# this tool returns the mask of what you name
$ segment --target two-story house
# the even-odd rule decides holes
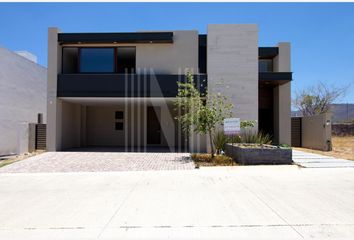
[[[207,144],[205,136],[191,136],[187,140],[175,118],[178,113],[173,104],[177,91],[177,81],[184,81],[186,71],[191,71],[200,91],[214,92],[229,96],[234,105],[233,114],[243,120],[258,120],[257,128],[272,135],[275,143],[290,143],[290,87],[292,76],[290,65],[290,43],[280,43],[275,47],[258,47],[258,26],[251,24],[213,24],[208,26],[207,34],[200,34],[195,30],[153,31],[125,33],[62,33],[56,28],[50,28],[48,34],[48,84],[47,121],[47,147],[49,151],[55,151],[78,147],[125,147],[126,151],[133,147],[139,151],[144,151],[150,146],[168,147],[170,151],[185,149],[192,151],[205,151]]]

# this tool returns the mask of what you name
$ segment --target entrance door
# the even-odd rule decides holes
[[[158,116],[160,116],[160,107],[147,107],[147,144],[161,144],[161,127],[160,122]]]

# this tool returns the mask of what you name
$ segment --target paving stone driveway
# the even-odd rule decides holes
[[[0,173],[48,172],[88,172],[111,171],[133,171],[156,170],[189,170],[195,168],[193,161],[189,157],[190,153],[175,153],[153,152],[144,153],[140,152],[58,152],[47,152],[42,154],[11,164],[0,169]]]

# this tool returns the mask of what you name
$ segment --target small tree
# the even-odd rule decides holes
[[[310,116],[330,112],[330,107],[333,102],[337,100],[341,97],[345,95],[345,93],[349,86],[342,87],[338,87],[332,86],[330,87],[321,82],[314,86],[296,93],[295,99],[293,101],[293,106],[300,110],[303,116]]]
[[[178,93],[174,102],[175,108],[179,111],[178,116],[175,118],[180,122],[182,129],[187,136],[189,136],[192,129],[191,128],[195,121],[195,111],[201,107],[202,103],[202,97],[199,92],[195,87],[193,77],[191,73],[187,73],[187,82],[177,82],[178,86]]]
[[[182,112],[177,117],[183,128],[188,137],[191,131],[193,131],[199,134],[208,135],[210,142],[211,152],[213,158],[214,156],[214,152],[213,135],[217,127],[222,124],[224,119],[232,116],[232,109],[233,105],[228,101],[228,98],[219,94],[210,94],[202,95],[195,86],[192,74],[187,72],[187,80],[185,83],[181,82],[178,83],[178,93],[177,98],[175,101],[175,106]]]

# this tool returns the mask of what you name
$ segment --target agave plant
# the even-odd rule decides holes
[[[261,131],[257,133],[258,132],[250,131],[246,131],[241,134],[241,142],[244,143],[248,143],[265,144],[270,144],[272,143],[272,139],[271,135],[265,133]]]
[[[216,150],[217,155],[221,153],[222,150],[223,152],[225,148],[225,144],[228,142],[228,138],[222,131],[218,131],[214,134],[213,138],[213,142]]]

